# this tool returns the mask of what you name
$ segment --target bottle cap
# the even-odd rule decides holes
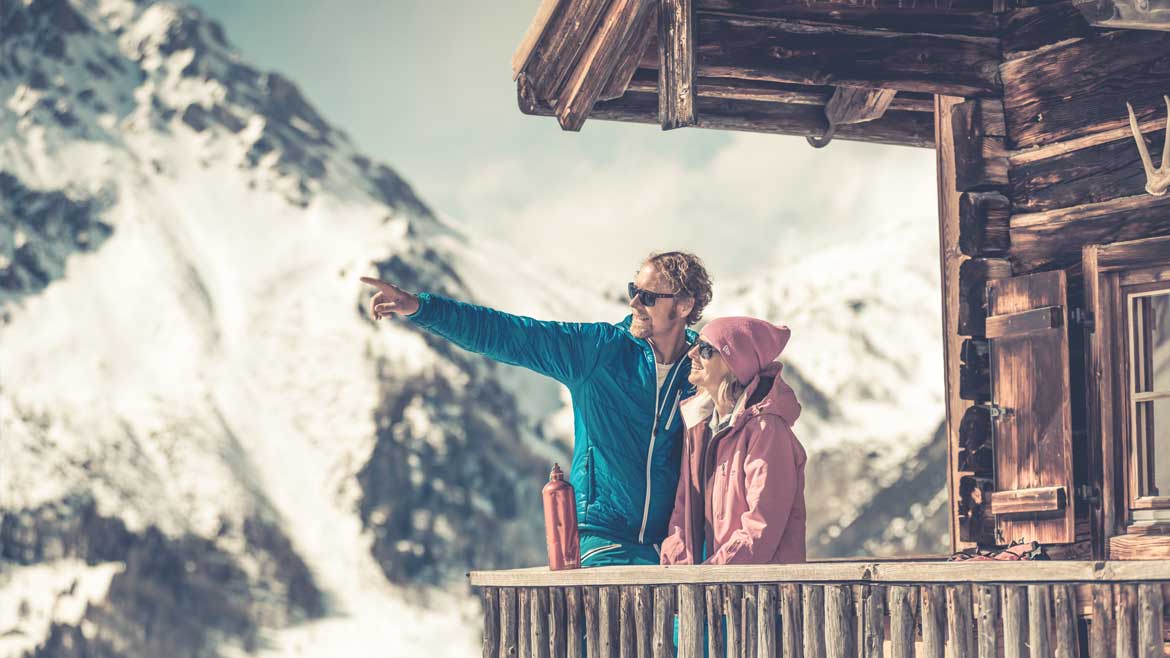
[[[550,481],[563,481],[564,477],[563,472],[560,467],[558,463],[554,463],[553,469],[550,473]]]

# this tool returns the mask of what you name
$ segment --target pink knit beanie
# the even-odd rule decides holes
[[[718,350],[739,382],[746,385],[768,364],[775,360],[783,350],[790,336],[790,330],[785,326],[777,326],[763,320],[749,317],[723,317],[711,321],[700,332],[702,339]]]

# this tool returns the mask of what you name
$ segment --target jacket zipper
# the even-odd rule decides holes
[[[651,433],[646,464],[646,471],[645,494],[643,515],[638,538],[639,543],[644,543],[644,536],[648,518],[651,490],[651,467],[653,451],[655,446],[657,428],[660,417],[668,397],[668,393],[674,382],[683,359],[681,357],[672,369],[663,391],[656,391],[654,420]],[[663,396],[661,406],[659,402],[659,395]],[[655,367],[653,358],[651,354],[651,365]]]
[[[673,407],[673,409],[664,428],[665,431],[669,431],[678,413],[681,399],[681,388],[676,394],[676,398]]]

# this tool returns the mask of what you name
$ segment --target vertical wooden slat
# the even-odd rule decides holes
[[[582,605],[582,590],[576,587],[567,587],[565,591],[565,616],[566,620],[565,631],[566,658],[585,658],[584,638],[586,633]]]
[[[652,658],[652,642],[654,627],[653,623],[654,611],[651,587],[643,585],[635,588],[635,606],[637,658]]]
[[[857,606],[860,620],[860,638],[858,655],[862,658],[882,658],[882,651],[884,636],[884,599],[886,592],[885,587],[874,585],[860,585],[857,589],[859,593]]]
[[[893,586],[889,588],[888,601],[890,618],[891,654],[893,658],[913,658],[914,652],[915,624],[912,597],[913,588],[905,586]]]
[[[529,606],[530,588],[518,588],[517,593],[517,618],[518,622],[517,631],[517,646],[519,658],[531,658],[532,654],[531,649],[531,623]]]
[[[803,624],[804,658],[826,658],[824,622],[825,618],[824,586],[818,585],[803,585],[802,589],[803,601],[802,600]]]
[[[950,651],[948,658],[972,658],[976,654],[974,633],[973,629],[972,590],[970,585],[948,585],[946,592],[948,619],[948,631]]]
[[[922,658],[944,658],[945,646],[946,606],[944,589],[939,586],[923,586],[920,592],[920,614],[923,645]]]
[[[705,589],[707,632],[707,656],[724,656],[724,637],[723,628],[724,624],[723,603],[723,593],[721,585],[707,585]]]
[[[659,120],[664,130],[693,125],[696,121],[695,108],[696,103],[694,31],[694,0],[659,0],[658,22],[659,56]]]
[[[675,611],[675,588],[671,586],[660,586],[655,588],[653,597],[654,601],[654,611],[652,653],[653,658],[669,658],[674,655],[673,644],[674,617]]]
[[[1079,641],[1078,637],[1076,613],[1074,609],[1076,598],[1073,586],[1069,585],[1058,584],[1053,586],[1053,614],[1055,637],[1055,658],[1079,658]]]
[[[697,585],[682,584],[677,586],[679,624],[678,651],[678,658],[704,658],[703,644],[705,626],[704,599],[702,587]]]
[[[483,641],[483,648],[482,652],[483,658],[499,658],[500,644],[500,621],[499,612],[498,589],[494,587],[487,587],[482,589],[482,600],[484,620]]]
[[[787,658],[803,658],[801,598],[800,586],[792,583],[786,583],[780,587],[780,601],[782,622],[781,655]]]
[[[587,653],[587,658],[596,658],[600,655],[599,638],[599,591],[596,586],[582,587],[582,599],[585,622],[585,646]]]
[[[1025,589],[1021,586],[1004,586],[1001,591],[1002,601],[1002,621],[1004,641],[1004,658],[1026,658],[1027,654],[1025,643],[1025,631],[1027,627],[1026,614]]]
[[[743,591],[742,623],[740,634],[742,645],[742,657],[747,658],[757,658],[757,600],[757,591],[755,586],[745,585]]]
[[[975,602],[977,625],[977,652],[978,658],[998,658],[997,645],[999,618],[999,593],[997,587],[989,585],[980,585],[975,587]]]
[[[530,650],[532,658],[550,658],[550,648],[548,628],[549,622],[549,588],[533,588],[529,595],[530,617]]]
[[[617,587],[609,586],[601,586],[598,591],[598,658],[617,658],[618,654],[617,650],[619,629],[618,622],[618,610],[619,604]]]
[[[724,609],[727,617],[726,624],[727,633],[726,644],[728,658],[743,658],[742,621],[743,594],[741,585],[724,585]]]
[[[826,585],[825,590],[825,649],[827,658],[853,658],[855,651],[854,641],[856,634],[854,623],[856,618],[851,607],[851,592],[849,587],[844,585]]]
[[[1139,655],[1143,658],[1161,657],[1163,653],[1163,600],[1161,583],[1143,583],[1138,586],[1138,625]]]
[[[636,658],[635,635],[636,637],[634,605],[634,586],[622,586],[620,590],[620,639],[618,655],[622,658]]]
[[[777,612],[777,591],[774,585],[763,584],[758,587],[757,594],[758,611],[757,616],[757,635],[758,657],[763,658],[776,658],[778,645],[776,634]],[[712,652],[710,656],[717,656],[722,655]]]
[[[566,596],[565,587],[554,587],[549,589],[549,635],[550,655],[554,658],[566,658],[567,649],[566,630],[567,632]]]
[[[1113,623],[1113,603],[1112,586],[1108,584],[1095,584],[1091,586],[1092,598],[1092,611],[1089,652],[1090,658],[1107,658],[1112,655],[1111,647],[1111,630]]]
[[[517,588],[507,587],[500,589],[499,601],[500,611],[500,658],[518,658],[519,654],[518,637],[518,629]]]
[[[1027,587],[1028,615],[1028,644],[1029,654],[1032,658],[1051,657],[1050,628],[1051,621],[1050,588],[1046,585],[1032,585]]]
[[[1115,654],[1116,658],[1133,658],[1136,654],[1137,638],[1134,618],[1137,606],[1137,587],[1129,584],[1119,584],[1114,587],[1115,607],[1115,638],[1114,642]]]

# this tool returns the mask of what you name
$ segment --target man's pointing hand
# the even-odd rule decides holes
[[[370,310],[372,315],[376,320],[396,314],[405,315],[411,315],[419,310],[419,304],[417,296],[407,292],[390,283],[371,277],[361,277],[362,282],[373,287],[377,290],[370,302]]]

